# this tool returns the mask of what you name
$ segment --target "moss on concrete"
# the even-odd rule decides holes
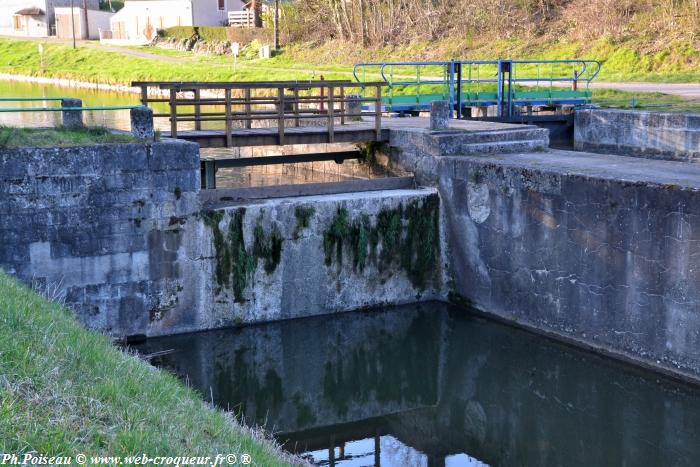
[[[244,292],[251,278],[257,267],[259,258],[263,260],[264,269],[267,274],[271,274],[275,271],[281,260],[283,237],[275,224],[267,235],[262,225],[262,212],[253,231],[253,248],[246,248],[243,227],[243,223],[246,212],[246,208],[239,208],[230,212],[230,219],[227,233],[222,232],[220,225],[224,218],[225,211],[207,211],[200,213],[204,223],[212,230],[215,253],[215,277],[218,287],[217,293],[230,288],[234,296],[234,301],[240,303],[244,301]]]
[[[262,223],[262,212],[253,231],[254,240],[253,255],[257,258],[264,260],[264,268],[267,274],[272,274],[280,263],[283,239],[276,224],[273,224],[269,235],[265,235]]]
[[[351,222],[347,209],[343,207],[339,207],[324,234],[325,265],[330,266],[335,262],[342,266],[344,251],[351,255],[354,269],[361,271],[369,264],[373,264],[382,272],[389,271],[393,268],[399,268],[405,272],[414,287],[421,290],[436,282],[439,276],[440,245],[439,232],[439,199],[437,195],[431,195],[422,200],[413,200],[405,205],[401,204],[395,208],[380,210],[374,225],[367,214],[363,214]]]
[[[294,237],[298,239],[300,232],[309,227],[311,219],[315,212],[315,208],[312,206],[296,206],[295,209],[296,224],[294,232]]]

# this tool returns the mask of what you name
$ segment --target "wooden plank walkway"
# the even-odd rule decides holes
[[[356,143],[377,141],[374,124],[363,123],[335,127],[332,142],[327,127],[297,127],[285,128],[284,135],[284,145],[338,143]],[[268,128],[234,128],[231,133],[231,147],[245,147],[279,145],[279,138],[277,126]],[[214,148],[227,147],[226,130],[179,130],[176,138],[198,143],[203,148]],[[380,141],[388,141],[389,135],[389,129],[382,128]],[[170,132],[163,132],[162,137],[170,137]]]
[[[374,123],[368,119],[361,122],[339,125],[334,128],[333,141],[329,141],[329,134],[327,126],[305,126],[284,128],[284,145],[305,144],[346,143],[357,143],[377,141]],[[267,146],[279,144],[277,126],[267,128],[234,128],[231,133],[231,147]],[[204,148],[213,148],[226,147],[226,135],[225,130],[179,130],[176,138],[195,142]],[[385,142],[389,140],[390,129],[424,129],[429,127],[429,118],[425,117],[383,118],[381,125],[381,137],[379,141]],[[488,131],[510,129],[517,129],[518,126],[494,122],[459,120],[452,120],[449,127],[455,130],[478,131]],[[163,132],[161,137],[170,137],[170,132]]]

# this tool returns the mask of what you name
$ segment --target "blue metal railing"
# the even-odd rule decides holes
[[[567,104],[582,105],[591,103],[590,83],[600,72],[601,63],[595,60],[571,59],[567,60],[468,60],[405,62],[362,63],[353,66],[353,76],[359,82],[366,82],[368,73],[374,81],[378,75],[388,88],[385,93],[384,106],[386,110],[410,111],[428,109],[432,100],[441,99],[449,100],[458,117],[462,116],[463,106],[497,106],[499,117],[514,115],[514,106]],[[570,91],[562,90],[562,86],[568,86]]]

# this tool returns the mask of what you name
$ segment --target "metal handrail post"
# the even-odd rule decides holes
[[[200,99],[201,95],[199,89],[194,89],[195,109],[195,130],[201,130],[201,110]]]
[[[449,64],[449,98],[450,112],[449,114],[450,118],[453,118],[455,98],[454,81],[455,63],[452,59]]]
[[[376,141],[381,141],[381,107],[382,99],[381,95],[382,93],[381,89],[381,85],[376,85],[375,92],[375,137]]]

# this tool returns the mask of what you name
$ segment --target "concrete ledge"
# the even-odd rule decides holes
[[[696,162],[700,161],[700,114],[663,113],[655,112],[600,109],[576,111],[574,127],[574,146],[577,150],[603,152],[650,158]]]
[[[199,194],[202,201],[208,208],[221,204],[256,199],[265,199],[335,194],[415,188],[415,181],[413,177],[388,177],[376,179],[333,182],[296,184],[255,187],[216,189],[212,190],[204,190]]]

